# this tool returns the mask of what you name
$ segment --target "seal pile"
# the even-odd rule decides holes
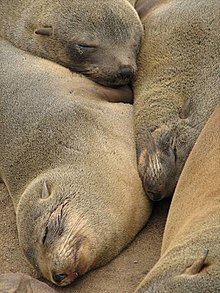
[[[132,100],[131,90],[127,87],[112,89],[96,83],[84,76],[49,60],[34,55],[32,49],[36,44],[28,37],[29,29],[33,29],[29,21],[35,21],[39,10],[29,10],[30,6],[37,5],[38,1],[17,1],[23,5],[9,9],[10,5],[2,1],[1,20],[0,60],[1,72],[0,81],[1,85],[0,100],[0,176],[7,187],[15,208],[19,243],[30,263],[50,281],[59,286],[67,285],[90,270],[102,266],[118,255],[121,250],[130,243],[146,222],[151,212],[151,203],[144,193],[137,169],[133,126],[132,105],[123,102]],[[135,10],[127,1],[121,0],[114,4],[109,1],[100,1],[99,13],[104,13],[108,4],[119,9],[110,15],[115,19],[114,28],[118,29],[119,39],[114,45],[118,47],[126,35],[131,45],[123,57],[135,62],[134,52],[138,49],[140,39],[133,26],[127,27],[130,22],[125,16],[125,12],[130,14],[141,35],[142,29],[141,23]],[[74,21],[78,20],[78,14],[86,7],[78,7],[77,14],[73,8],[74,1],[56,1],[62,17],[68,22],[70,18]],[[46,36],[35,32],[34,38],[39,38],[42,45],[36,46],[42,54],[46,44],[52,46]],[[101,35],[107,33],[110,39],[109,26],[101,27]],[[93,26],[97,17],[98,24],[102,20],[93,9]],[[25,50],[16,47],[21,39]],[[57,22],[53,28],[56,37]],[[13,30],[5,32],[6,25]],[[57,48],[54,53],[63,55]],[[26,8],[22,14],[20,9],[25,6]],[[17,19],[16,8],[20,14]],[[120,33],[122,24],[124,34]],[[36,14],[32,18],[30,11]],[[8,8],[8,18],[5,12]],[[85,37],[83,31],[80,37]],[[130,77],[124,81],[131,81]],[[62,26],[66,25],[60,20]],[[119,7],[125,7],[124,11]],[[42,16],[47,17],[41,11]]]
[[[29,0],[18,0],[11,3],[0,0],[0,65],[1,69],[0,84],[0,176],[7,187],[15,209],[19,243],[27,258],[34,268],[50,281],[59,286],[66,286],[89,271],[104,265],[120,253],[134,238],[147,222],[152,210],[152,201],[158,201],[174,194],[164,233],[160,259],[137,287],[136,292],[163,293],[184,292],[220,292],[220,262],[218,257],[220,220],[218,211],[219,193],[219,110],[220,58],[220,2],[216,0],[207,1],[173,0],[154,0],[80,1],[51,1],[47,4]],[[132,93],[127,84],[132,84],[135,105],[131,105]]]

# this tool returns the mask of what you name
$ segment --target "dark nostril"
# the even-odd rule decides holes
[[[59,283],[64,280],[67,276],[67,274],[65,274],[53,273],[52,278],[53,276],[53,280],[57,283]]]
[[[123,79],[126,79],[131,80],[133,78],[134,74],[134,73],[131,67],[129,66],[123,66],[125,67],[121,67],[119,73]]]

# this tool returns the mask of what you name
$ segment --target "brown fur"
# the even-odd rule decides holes
[[[151,206],[144,194],[137,170],[133,130],[132,105],[120,103],[116,104],[106,101],[106,96],[117,95],[116,89],[107,89],[75,73],[55,63],[33,56],[12,46],[6,41],[0,40],[0,59],[2,71],[0,77],[1,88],[0,93],[0,175],[4,181],[12,198],[16,213],[19,241],[28,259],[46,278],[59,285],[66,285],[87,271],[105,264],[113,258],[130,242],[145,223],[151,212]],[[67,275],[62,282],[54,281],[63,274]],[[122,89],[118,94],[122,95]]]
[[[219,34],[220,20],[219,14],[220,8],[220,2],[216,0],[207,1],[203,0],[199,1],[184,0],[178,1],[168,0],[143,1],[139,0],[136,4],[136,8],[142,19],[145,31],[138,62],[137,78],[134,84],[134,97],[135,127],[137,146],[139,171],[146,192],[152,200],[159,200],[172,194],[187,157],[201,130],[214,108],[220,100],[219,87],[220,56],[219,52],[220,42]]]
[[[134,8],[129,4],[127,0],[98,0],[94,1],[86,0],[56,0],[58,1],[50,0],[45,1],[41,0],[16,0],[10,1],[0,0],[0,36],[4,37],[20,48],[28,51],[36,55],[53,61],[71,69],[75,72],[79,72],[101,84],[113,86],[128,84],[132,79],[136,70],[136,59],[142,33],[142,25]]]
[[[176,188],[169,212],[162,243],[161,258],[152,270],[143,281],[136,292],[148,293],[174,293],[172,292],[184,293],[188,292],[193,293],[217,293],[220,289],[220,258],[219,254],[220,248],[220,175],[220,104],[210,118],[201,133],[186,163]]]

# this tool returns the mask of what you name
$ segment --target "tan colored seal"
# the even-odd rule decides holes
[[[175,1],[147,1],[137,0],[136,8],[142,18],[145,30],[143,44],[139,56],[137,78],[134,84],[134,109],[139,171],[146,193],[154,200],[159,200],[172,194],[184,164],[202,128],[215,107],[220,102],[219,87],[220,79],[219,75],[220,67],[220,56],[219,52],[220,42],[219,34],[220,20],[219,14],[220,6],[219,0],[212,0],[207,4],[206,0],[196,1],[187,0]]]
[[[136,57],[142,33],[142,26],[136,11],[127,0],[99,0],[95,1],[85,0],[69,0],[65,1],[61,0],[57,1],[51,0],[46,1],[40,0],[35,1],[29,0],[17,0],[8,2],[4,0],[0,0],[0,36],[10,40],[13,44],[22,49],[29,51],[35,55],[48,59],[67,67],[75,72],[79,72],[87,76],[93,80],[104,85],[113,86],[128,84],[132,79],[136,70]]]
[[[171,293],[175,292],[182,293],[195,293],[199,292],[204,293],[211,292],[215,293],[219,292],[220,286],[220,258],[219,254],[220,248],[220,175],[220,104],[210,118],[201,133],[186,163],[176,188],[169,212],[164,234],[162,247],[161,256],[158,262],[143,281],[136,292],[145,293],[158,293],[156,292]]]
[[[14,47],[6,41],[0,40],[1,83],[0,96],[0,175],[4,181],[12,198],[16,212],[18,233],[20,245],[28,259],[48,279],[54,283],[63,286],[68,284],[91,269],[104,265],[113,258],[131,241],[146,222],[151,212],[151,206],[145,195],[137,172],[135,146],[133,130],[132,106],[124,103],[113,103],[106,101],[106,96],[117,95],[121,96],[122,92],[115,89],[105,91],[105,87],[98,85],[84,77],[70,71],[62,66],[29,54]]]

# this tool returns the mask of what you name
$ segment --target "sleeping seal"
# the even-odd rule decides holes
[[[220,246],[220,180],[219,176],[220,172],[220,104],[211,116],[201,133],[188,158],[184,167],[176,188],[172,201],[164,233],[161,253],[161,257],[154,267],[144,279],[138,288],[135,292],[142,293],[171,293],[175,292],[182,293],[208,293],[216,293],[220,292],[220,258],[219,254]]]
[[[137,172],[135,146],[133,130],[132,104],[106,102],[106,96],[123,94],[116,89],[108,89],[105,93],[105,87],[94,83],[94,82],[55,63],[32,55],[13,46],[5,40],[0,40],[0,64],[1,68],[0,83],[0,175],[7,187],[15,206],[19,243],[26,256],[36,269],[41,271],[44,277],[56,284],[62,286],[66,285],[93,268],[104,265],[113,258],[131,241],[146,222],[151,212],[151,206],[144,192]]]
[[[142,18],[145,31],[138,61],[137,79],[134,83],[134,105],[135,127],[138,156],[138,168],[146,192],[152,200],[159,200],[172,194],[184,164],[202,128],[215,107],[220,101],[219,87],[220,81],[220,56],[219,52],[220,44],[219,30],[220,24],[220,0],[209,0],[194,1],[188,0],[175,1],[159,0],[151,1],[137,0],[136,8]]]
[[[80,72],[96,82],[109,86],[119,86],[127,84],[131,81],[136,70],[136,57],[140,42],[143,28],[137,13],[130,3],[126,0],[99,0],[95,1],[87,0],[60,0],[56,1],[52,0],[45,1],[41,0],[20,0],[10,1],[0,0],[0,36],[9,40],[16,46],[33,54],[53,61],[62,65],[70,69],[75,72]]]

